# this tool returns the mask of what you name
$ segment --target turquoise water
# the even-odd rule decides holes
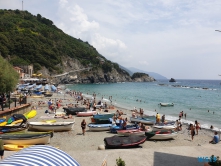
[[[220,104],[221,98],[221,85],[219,80],[179,80],[175,83],[170,83],[166,80],[160,80],[160,81],[144,83],[115,83],[93,84],[83,84],[67,85],[67,88],[72,90],[79,91],[83,92],[84,95],[89,96],[96,92],[97,100],[103,96],[106,101],[109,101],[109,96],[112,96],[112,103],[120,107],[128,109],[138,108],[143,108],[146,114],[155,115],[157,111],[160,115],[165,114],[167,119],[174,120],[178,119],[179,112],[183,111],[187,114],[187,118],[182,122],[191,123],[196,120],[198,120],[203,128],[209,128],[212,124],[216,129],[221,127],[221,120],[220,122],[221,112]],[[163,107],[159,106],[159,102],[166,103],[174,103],[174,107]]]

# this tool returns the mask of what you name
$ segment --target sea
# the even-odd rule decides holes
[[[221,84],[221,80],[188,80],[180,79],[172,83],[167,80],[158,80],[154,82],[129,82],[107,83],[85,84],[70,84],[66,85],[66,90],[82,91],[84,97],[91,98],[93,94],[96,94],[96,100],[98,101],[103,98],[103,101],[115,105],[121,108],[132,110],[135,108],[139,110],[141,107],[143,109],[145,114],[152,115],[156,115],[158,112],[161,116],[164,114],[167,120],[176,120],[179,118],[179,114],[182,110],[186,115],[186,119],[183,117],[182,122],[189,124],[194,122],[196,120],[200,123],[202,128],[209,129],[212,124],[215,130],[220,130],[221,128]],[[174,106],[167,107],[163,107],[158,104],[160,103],[174,103]]]

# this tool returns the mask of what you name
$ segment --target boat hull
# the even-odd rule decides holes
[[[145,132],[145,134],[147,137],[147,139],[152,140],[163,140],[172,139],[176,137],[177,137],[178,133],[176,132],[169,132],[159,131],[161,132],[157,131],[154,131],[150,132]],[[160,133],[157,133],[158,132]]]
[[[62,108],[64,109],[64,113],[65,111],[67,115],[71,115],[69,114],[73,115],[77,115],[78,112],[86,112],[87,111],[86,108],[82,107],[78,107],[74,108],[72,107],[70,108]]]
[[[56,131],[54,132],[63,131],[67,131],[72,130],[75,122],[56,122],[52,123],[42,122],[30,122],[29,121],[28,126],[30,130],[45,131]]]
[[[116,136],[116,135],[112,137],[107,137],[104,139],[105,147],[108,148],[130,148],[139,146],[139,145],[144,143],[146,140],[146,136],[139,136],[135,135],[125,136],[127,137],[123,136]]]
[[[5,150],[14,151],[18,151],[31,146],[33,145],[21,145],[9,144],[5,144],[4,147]]]
[[[89,124],[88,126],[90,131],[109,131],[112,125],[113,124]]]
[[[76,113],[78,117],[79,116],[83,117],[88,116],[92,116],[96,114],[98,112],[94,111],[89,111],[87,112],[78,112]]]
[[[130,117],[130,121],[133,122],[141,123],[149,125],[152,125],[156,122],[154,120],[145,118],[140,118]]]
[[[175,124],[175,120],[174,122],[162,123],[157,124],[153,125],[153,130],[162,129],[175,129],[176,128]]]
[[[145,135],[145,131],[142,131],[138,129],[134,129],[130,130],[131,129],[127,130],[117,130],[117,134],[121,136],[126,136],[135,135],[139,135],[140,136]]]
[[[160,103],[160,106],[167,107],[174,106],[174,103]]]
[[[46,144],[50,143],[50,138],[51,138],[53,133],[51,132],[16,132],[14,133],[10,133],[2,134],[0,135],[0,139],[2,139],[4,144],[8,144],[23,145],[29,145],[42,144]]]

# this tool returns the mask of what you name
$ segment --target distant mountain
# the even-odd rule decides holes
[[[129,76],[132,76],[134,72],[130,71],[129,69],[118,64],[120,68],[126,71],[131,75]]]
[[[153,72],[149,72],[138,69],[133,67],[129,67],[127,70],[131,71],[132,73],[139,72],[149,74],[149,76],[150,76],[156,79],[156,80],[163,79],[167,79],[167,78],[157,73]],[[130,74],[129,71],[128,73]]]

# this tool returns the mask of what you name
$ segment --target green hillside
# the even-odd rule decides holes
[[[33,64],[35,72],[39,70],[44,66],[49,69],[50,72],[61,73],[63,72],[61,68],[56,67],[57,64],[61,64],[62,57],[68,56],[75,59],[79,60],[85,67],[90,66],[94,68],[102,68],[104,72],[110,72],[113,66],[116,70],[122,74],[123,70],[119,68],[119,65],[108,60],[103,56],[98,53],[96,49],[87,42],[83,42],[81,39],[77,39],[65,33],[54,25],[52,21],[48,19],[43,17],[39,13],[37,16],[33,15],[27,11],[13,10],[0,10],[0,51],[1,55],[6,59],[13,65],[24,65]],[[99,62],[101,57],[105,61],[104,65]]]

